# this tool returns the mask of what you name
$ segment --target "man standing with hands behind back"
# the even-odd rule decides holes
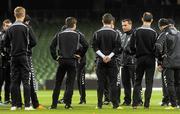
[[[117,98],[118,96],[118,94],[117,89],[118,91],[117,85],[117,81],[118,67],[116,63],[116,55],[120,53],[121,46],[120,35],[113,29],[111,24],[114,18],[111,14],[107,13],[103,15],[102,19],[103,27],[95,32],[93,38],[93,43],[92,45],[94,50],[98,57],[97,58],[97,68],[96,72],[98,80],[97,82],[98,84],[97,94],[98,98],[97,109],[101,109],[102,107],[102,101],[104,90],[104,83],[106,79],[107,78],[109,79],[110,83],[110,95],[112,104],[114,109],[121,109],[123,108],[119,107],[119,102]],[[106,75],[107,77],[105,77]]]

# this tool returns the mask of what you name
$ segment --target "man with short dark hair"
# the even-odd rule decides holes
[[[146,11],[143,15],[142,19],[143,23],[142,27],[137,28],[135,32],[133,34],[130,43],[130,48],[133,54],[134,53],[135,53],[137,60],[136,76],[135,80],[135,84],[133,92],[133,101],[132,106],[135,110],[136,109],[138,105],[138,101],[140,100],[140,95],[141,85],[144,73],[145,73],[145,81],[146,85],[145,96],[144,108],[149,108],[150,104],[151,94],[152,92],[153,80],[155,68],[155,43],[157,38],[157,34],[155,30],[154,30],[150,27],[152,22],[153,22],[153,17],[151,13],[147,12]]]
[[[115,31],[112,27],[113,16],[111,14],[107,13],[103,15],[102,19],[103,27],[95,32],[93,38],[93,43],[92,45],[94,50],[97,55],[97,68],[96,72],[98,80],[97,82],[98,84],[97,93],[98,101],[96,109],[101,109],[103,104],[102,105],[102,101],[104,90],[105,82],[107,79],[108,78],[110,85],[110,95],[112,104],[114,109],[121,109],[123,108],[119,107],[118,94],[117,80],[118,68],[116,61],[117,54],[119,54],[121,50],[121,43],[119,34]]]
[[[12,24],[12,22],[8,19],[7,19],[3,21],[3,24],[2,29],[0,33],[0,103],[2,103],[1,94],[1,90],[4,82],[5,82],[5,86],[4,88],[5,92],[3,93],[5,93],[4,98],[5,96],[4,103],[5,104],[9,104],[10,102],[10,47],[7,47],[9,48],[3,46],[5,39],[5,35],[7,30]]]
[[[133,31],[132,27],[132,23],[131,19],[125,19],[121,21],[122,29],[124,33],[121,38],[123,51],[121,56],[122,66],[121,70],[122,82],[124,89],[124,95],[125,95],[123,104],[121,105],[128,106],[131,104],[131,87],[134,87],[135,75],[135,66],[136,60],[134,55],[131,55],[130,45],[130,41]]]
[[[166,85],[167,85],[167,83],[164,77],[166,69],[163,67],[162,59],[161,61],[159,58],[158,62],[158,66],[157,67],[159,72],[160,70],[162,77],[162,86],[163,96],[161,106],[169,106],[169,101],[170,103],[169,99],[169,96]],[[165,30],[168,31],[172,29],[175,29],[176,31],[175,24],[175,23],[173,19],[169,18],[167,19],[163,19],[164,21],[168,21],[169,29]],[[161,40],[162,40],[166,37],[158,37],[162,39]],[[159,38],[158,41],[160,41],[160,40]]]
[[[74,85],[74,81],[76,76],[77,70],[76,70],[79,59],[84,56],[88,48],[88,45],[84,38],[84,35],[79,33],[75,31],[77,22],[76,18],[72,17],[68,17],[67,19],[66,17],[65,23],[67,27],[66,29],[62,31],[57,33],[54,38],[50,46],[51,56],[52,54],[53,59],[57,61],[59,64],[56,75],[56,79],[55,86],[52,97],[53,100],[50,109],[56,109],[57,107],[58,99],[60,92],[61,85],[65,75],[67,72],[66,86],[66,90],[64,100],[66,110],[67,109],[72,109],[71,103],[72,99]],[[81,43],[81,47],[80,45]]]
[[[79,104],[86,104],[86,88],[85,73],[86,58],[86,55],[84,55],[78,63],[77,74],[77,80],[78,88],[80,96],[80,100]],[[64,94],[63,98],[58,101],[58,103],[63,104],[64,104],[65,93],[67,92],[64,92]],[[61,27],[61,31],[65,30],[67,27],[66,25],[65,25]],[[77,30],[74,30],[80,34],[82,34],[79,30],[75,29]]]

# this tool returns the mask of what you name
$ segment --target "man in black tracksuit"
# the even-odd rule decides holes
[[[155,68],[155,48],[154,50],[156,40],[157,38],[157,34],[150,26],[153,20],[153,17],[151,13],[147,12],[146,11],[143,15],[142,19],[143,23],[143,26],[138,28],[133,34],[130,43],[130,47],[132,52],[135,52],[137,60],[136,76],[135,80],[135,84],[133,92],[133,101],[132,106],[135,110],[136,109],[138,105],[138,101],[140,100],[140,95],[141,85],[144,73],[145,73],[145,81],[146,85],[145,96],[144,108],[149,108],[151,95],[152,92],[153,80]]]
[[[29,96],[31,96],[31,100],[32,102],[33,108],[39,108],[40,104],[39,105],[39,101],[37,97],[36,88],[35,90],[36,86],[36,82],[35,77],[34,67],[32,61],[32,48],[35,46],[29,46],[28,59],[29,64],[31,73],[30,82],[31,91],[31,95]],[[25,20],[24,18],[24,23],[28,26],[30,34],[33,36],[34,40],[36,40],[37,43],[37,39],[34,32],[32,28],[29,24],[31,20],[32,19],[28,16],[30,15],[26,15]]]
[[[34,68],[32,62],[32,49],[35,45],[31,46],[28,46],[28,54],[27,52],[29,66],[30,68],[30,86],[31,90],[30,97],[32,102],[33,108],[38,109],[40,108],[38,107],[43,108],[40,104],[39,106],[39,103],[36,92],[35,87],[36,89],[36,85],[35,82],[36,84],[35,77]],[[36,41],[37,43],[37,39],[32,28],[29,24],[29,23],[31,19],[28,14],[27,16],[26,14],[24,21],[24,23],[28,28],[30,36],[33,37],[35,43]],[[16,97],[18,97],[17,104],[17,106],[19,109],[22,108],[23,102],[22,104],[21,89],[20,91],[21,80],[19,80],[18,90],[18,94],[20,94]]]
[[[31,93],[30,95],[33,107],[33,108],[38,109],[44,109],[44,107],[43,106],[39,104],[39,102],[36,91],[36,84],[35,73],[33,64],[32,59],[32,49],[35,45],[32,47],[33,46],[28,46],[29,50],[28,51],[28,60],[30,68],[31,73],[30,80]],[[36,43],[37,41],[37,39],[34,32],[32,28],[29,24],[31,20],[30,16],[28,15],[27,14],[24,20],[24,24],[28,26],[29,30],[29,34],[32,36],[35,41]],[[18,108],[21,108],[22,106],[22,101],[20,88],[21,80],[19,80],[19,96],[18,94],[19,99],[17,104]]]
[[[86,56],[84,55],[80,60],[78,63],[77,68],[77,80],[78,88],[80,96],[80,100],[79,104],[86,104],[86,89],[85,74],[85,70],[86,60]],[[64,103],[64,99],[65,95],[64,94],[63,98],[58,101],[61,105],[62,104]],[[67,27],[66,25],[65,25],[61,27],[61,31],[65,30]],[[78,30],[75,31],[77,32],[82,35],[84,35]]]
[[[11,91],[12,105],[11,110],[15,110],[17,109],[18,91],[19,80],[21,80],[23,82],[24,92],[25,106],[25,110],[34,110],[30,106],[30,69],[28,61],[28,56],[27,56],[29,49],[28,51],[28,46],[34,47],[32,46],[36,45],[36,43],[29,33],[29,31],[28,27],[24,24],[23,23],[25,16],[25,9],[22,7],[16,7],[14,11],[14,14],[16,18],[15,24],[14,22],[11,27],[7,30],[7,32],[5,40],[5,46],[7,47],[11,46],[11,53],[10,51],[11,59],[11,74],[12,72],[11,81]]]
[[[167,83],[166,83],[164,75],[165,75],[165,71],[164,73],[165,69],[163,69],[163,64],[162,60],[158,60],[158,70],[163,73],[161,73],[162,77],[162,87],[163,95],[162,102],[161,106],[168,106],[169,104],[169,97],[168,92],[166,86]],[[169,20],[168,18],[169,26],[170,27],[171,27],[175,29],[177,29],[175,27],[175,23],[173,19],[172,21],[171,17]],[[163,38],[165,37],[160,37]]]
[[[78,63],[77,68],[77,80],[78,88],[80,96],[80,100],[79,104],[86,104],[86,90],[85,75],[85,70],[86,60],[86,56],[84,55],[80,60]],[[60,104],[63,104],[64,102],[65,95],[64,95],[63,98],[58,101]],[[61,31],[65,30],[67,27],[66,25],[65,25],[61,27]],[[78,32],[78,33],[84,35],[78,30],[75,31]],[[65,92],[64,92],[64,94],[67,93]]]
[[[7,19],[3,21],[2,31],[0,33],[0,103],[2,103],[1,92],[2,87],[4,82],[5,82],[5,89],[4,87],[5,93],[4,91],[5,95],[4,104],[6,104],[10,103],[10,54],[9,56],[10,52],[10,47],[7,47],[9,48],[3,46],[5,39],[5,35],[6,31],[11,25],[12,24],[10,20],[8,19]]]
[[[122,76],[122,82],[124,89],[124,95],[125,93],[124,101],[122,105],[127,106],[129,106],[131,103],[131,88],[134,87],[135,75],[135,64],[136,60],[134,55],[131,55],[130,44],[130,40],[133,32],[132,25],[132,21],[129,19],[125,19],[123,20],[122,21],[122,28],[124,33],[121,38],[123,51],[121,56],[122,58],[121,57],[122,64],[122,68],[121,72]]]
[[[178,31],[173,27],[169,26],[169,23],[167,19],[161,18],[158,23],[159,27],[162,32],[159,36],[157,41],[156,44],[156,50],[157,56],[159,60],[162,60],[162,64],[164,71],[165,75],[163,75],[163,77],[165,80],[165,85],[167,89],[170,100],[171,106],[173,107],[168,107],[164,109],[173,109],[178,105],[180,105],[180,57],[179,53],[180,47],[179,42],[180,44],[180,32]]]
[[[58,99],[60,92],[62,82],[65,75],[67,72],[66,86],[65,99],[64,97],[65,107],[67,109],[72,109],[71,104],[73,92],[74,82],[76,76],[77,70],[76,71],[77,65],[77,63],[81,57],[83,57],[86,52],[88,48],[88,45],[84,38],[85,37],[74,30],[76,30],[76,26],[77,20],[73,17],[69,17],[65,20],[67,28],[63,31],[56,34],[55,37],[52,42],[50,48],[51,54],[54,60],[58,61],[59,62],[59,66],[57,70],[56,77],[56,81],[55,86],[52,97],[53,100],[50,109],[56,109],[57,107]],[[58,54],[56,53],[58,50]]]
[[[110,100],[110,84],[108,76],[106,76],[106,79],[104,83],[104,99],[103,103],[104,105],[108,105],[111,101]],[[117,80],[118,92],[118,98],[117,98],[119,102],[120,105],[121,88],[121,78],[120,74],[121,76],[120,71],[120,67],[119,60],[120,59],[116,58],[118,70]],[[115,19],[113,16],[113,21],[111,23],[111,27],[118,33],[121,38],[122,34],[116,27],[115,29]]]
[[[120,53],[121,45],[120,37],[118,33],[112,28],[111,24],[113,20],[113,16],[111,14],[107,13],[103,15],[102,20],[104,26],[100,29],[94,33],[93,41],[92,45],[94,50],[98,57],[97,60],[97,68],[96,72],[98,80],[97,82],[98,84],[97,95],[98,99],[97,108],[100,109],[102,108],[102,101],[104,90],[104,82],[108,77],[110,84],[110,91],[111,101],[113,105],[113,108],[117,109],[121,109],[121,107],[119,107],[118,95],[117,78],[118,71],[118,67],[116,63],[116,55]]]

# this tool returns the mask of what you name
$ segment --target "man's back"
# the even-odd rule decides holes
[[[130,47],[135,51],[136,51],[136,57],[147,56],[145,55],[150,55],[154,56],[154,51],[155,51],[154,49],[156,48],[154,48],[157,37],[157,35],[156,30],[155,32],[152,28],[148,27],[139,27],[135,32],[132,37],[132,41],[130,41],[134,43],[132,44],[136,44]]]
[[[176,68],[180,68],[180,44],[179,46],[180,42],[180,32],[176,30],[171,29],[167,32],[169,33],[166,33],[166,39],[164,43],[165,50],[165,54],[168,55],[164,57],[164,62],[163,62],[165,67]]]
[[[59,35],[58,39],[57,39],[59,43],[59,51],[60,55],[64,58],[74,58],[74,55],[79,48],[78,45],[80,39],[80,35],[76,32],[71,30],[66,30],[62,32],[59,34]]]
[[[26,26],[27,25],[22,24],[24,23],[18,22],[16,22],[8,29],[7,34],[7,39],[5,39],[9,41],[6,41],[10,44],[7,44],[11,46],[11,56],[16,56],[24,54],[27,54],[28,50],[29,39],[28,38],[27,33],[28,35],[28,30]]]
[[[120,41],[120,37],[118,33],[114,30],[112,28],[104,27],[100,29],[96,32],[95,32],[94,36],[93,43],[94,50],[101,50],[103,54],[108,55],[112,52],[115,51],[116,54],[117,52],[117,46],[118,44],[120,48],[121,47],[120,44],[121,46]]]

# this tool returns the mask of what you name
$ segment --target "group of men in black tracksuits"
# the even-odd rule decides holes
[[[26,10],[22,7],[16,7],[14,10],[14,15],[16,20],[13,24],[8,20],[3,21],[3,31],[1,32],[0,47],[1,54],[0,58],[1,66],[0,76],[1,78],[0,83],[1,89],[4,82],[5,82],[5,102],[2,104],[7,104],[11,103],[11,110],[22,109],[22,104],[23,106],[21,95],[21,91],[20,86],[22,81],[24,92],[24,102],[25,110],[43,109],[45,108],[41,105],[39,103],[36,92],[36,85],[34,69],[32,62],[32,48],[36,45],[37,39],[29,23],[32,19],[26,14]],[[73,92],[73,84],[76,77],[77,76],[79,92],[80,94],[80,104],[86,104],[85,81],[85,69],[86,59],[85,54],[87,50],[88,46],[83,34],[80,31],[76,30],[76,25],[77,21],[74,17],[70,17],[66,19],[66,25],[67,27],[58,34],[57,39],[61,35],[65,35],[62,36],[63,40],[55,39],[58,41],[51,44],[51,53],[53,57],[57,55],[54,52],[54,46],[58,48],[57,60],[60,64],[57,74],[57,81],[58,79],[62,80],[66,72],[67,74],[66,89],[64,97],[65,104],[67,109],[71,108],[71,100]],[[61,82],[57,82],[55,90],[53,96],[53,102],[51,108],[53,109],[57,104],[56,98],[59,86]],[[65,48],[70,45],[72,47]],[[63,42],[68,42],[69,44],[65,43]],[[63,75],[60,78],[59,75]],[[11,100],[9,99],[11,94]],[[32,108],[30,103],[32,103]],[[0,98],[1,101],[1,95]],[[70,37],[68,38],[65,37]],[[11,81],[11,86],[10,84]]]
[[[102,99],[104,94],[105,98],[104,104],[108,104],[109,101],[111,101],[114,109],[123,109],[119,106],[120,100],[118,89],[118,73],[120,72],[117,68],[121,66],[121,70],[122,84],[124,88],[124,95],[125,93],[124,101],[122,105],[127,106],[131,105],[131,88],[133,87],[132,107],[135,109],[140,105],[144,104],[144,108],[147,109],[150,107],[150,103],[152,91],[154,77],[155,67],[155,58],[157,58],[159,62],[158,68],[159,67],[163,68],[162,77],[164,88],[164,94],[171,104],[171,107],[167,107],[166,109],[174,109],[174,107],[178,106],[180,101],[179,96],[179,87],[180,81],[178,71],[179,67],[179,63],[178,46],[179,31],[176,30],[172,23],[171,19],[166,19],[166,26],[162,28],[162,33],[158,36],[157,32],[151,28],[151,24],[153,21],[153,17],[151,13],[145,12],[142,17],[143,26],[139,27],[134,30],[132,28],[132,21],[129,19],[122,20],[122,27],[124,34],[120,35],[114,28],[114,17],[110,14],[104,14],[102,18],[103,27],[94,33],[92,46],[97,56],[96,59],[96,72],[98,80],[97,82],[98,84],[97,93],[98,99],[97,108],[101,109],[103,104]],[[145,80],[146,88],[144,96],[144,103],[142,100],[142,80],[145,73]],[[160,18],[159,26],[160,31],[164,23]],[[166,36],[162,36],[163,33],[168,35]],[[169,31],[165,30],[168,29]]]
[[[150,101],[152,92],[153,82],[155,67],[155,60],[156,56],[161,62],[164,55],[159,51],[158,42],[158,35],[156,31],[151,28],[151,24],[153,21],[153,17],[151,13],[145,12],[142,17],[143,25],[136,29],[132,30],[132,22],[130,19],[126,19],[122,20],[122,27],[124,34],[122,35],[119,31],[114,28],[115,24],[115,18],[111,14],[107,13],[102,16],[103,27],[98,30],[94,33],[92,42],[92,46],[96,54],[96,63],[97,85],[98,83],[97,91],[97,95],[98,99],[97,104],[97,109],[101,109],[103,104],[103,95],[105,96],[105,100],[104,104],[112,103],[114,109],[122,109],[119,104],[120,104],[120,92],[121,86],[119,79],[119,74],[121,74],[125,94],[124,101],[122,105],[127,106],[131,105],[135,109],[140,105],[144,104],[144,108],[148,109],[150,106]],[[59,65],[56,76],[56,82],[55,87],[53,93],[53,101],[50,109],[57,109],[57,104],[62,82],[66,73],[67,73],[66,86],[66,90],[63,98],[65,105],[65,109],[71,109],[71,99],[72,97],[74,80],[76,75],[80,75],[74,70],[80,68],[77,64],[84,55],[87,50],[87,43],[84,39],[84,36],[80,32],[76,30],[76,24],[77,20],[73,17],[69,17],[65,19],[66,24],[66,28],[62,31],[58,32],[52,42],[50,48],[53,59],[57,61]],[[146,88],[144,97],[144,103],[142,100],[142,80],[145,73],[145,78]],[[176,96],[172,97],[172,98],[168,95],[172,103],[172,107],[179,105],[177,104],[173,104],[173,99],[176,99]],[[172,87],[167,86],[165,89],[171,91],[171,95],[173,94]],[[133,96],[131,100],[131,90],[132,86],[134,88],[133,92]],[[178,96],[178,90],[176,86],[176,93]],[[78,42],[82,46],[78,47]],[[68,42],[70,40],[73,42]],[[121,70],[119,69],[121,65]],[[178,85],[178,82],[175,83]]]
[[[124,32],[123,36],[118,30],[114,29],[115,18],[110,14],[108,13],[103,15],[102,19],[103,25],[103,27],[95,32],[93,37],[93,41],[92,45],[94,50],[97,55],[96,63],[97,69],[96,67],[96,72],[98,80],[97,83],[98,83],[97,94],[98,98],[97,109],[101,109],[103,104],[102,100],[103,94],[104,92],[105,99],[104,104],[108,104],[109,101],[111,101],[114,109],[121,109],[123,108],[119,106],[120,102],[120,92],[121,87],[119,74],[122,76],[124,89],[125,89],[125,96],[123,105],[127,105],[126,106],[131,104],[131,79],[133,84],[134,84],[135,74],[135,65],[136,61],[134,56],[131,51],[130,46],[131,34],[132,36],[133,31],[131,27],[132,27],[132,21],[129,19],[124,19],[122,22],[122,27]],[[138,101],[138,105],[142,103],[141,95],[141,92],[139,92],[140,99]],[[120,72],[120,66],[122,66],[121,73]],[[107,91],[110,90],[109,92]]]
[[[134,110],[140,105],[144,105],[144,109],[148,109],[150,105],[153,83],[155,67],[155,58],[158,58],[158,69],[162,71],[163,92],[167,99],[163,101],[162,105],[171,103],[171,107],[167,107],[166,109],[173,109],[180,105],[180,56],[179,52],[180,48],[178,44],[180,41],[180,33],[173,25],[172,21],[164,18],[160,19],[158,23],[161,33],[159,36],[155,30],[151,28],[151,24],[153,21],[153,15],[149,12],[145,12],[142,17],[143,26],[133,29],[132,27],[132,23],[131,19],[125,19],[121,21],[123,33],[122,35],[119,30],[115,29],[115,18],[109,13],[105,13],[102,17],[102,21],[103,27],[94,32],[92,40],[92,47],[96,55],[97,94],[97,109],[102,109],[103,103],[103,95],[105,96],[105,100],[104,104],[112,103],[113,109],[124,109],[120,106],[121,84],[121,77],[125,95],[123,104],[121,105],[130,107],[131,103]],[[30,17],[26,15],[26,10],[22,7],[16,7],[14,13],[16,20],[13,24],[8,20],[4,21],[3,26],[3,30],[0,35],[0,79],[1,77],[0,84],[1,88],[5,80],[5,103],[12,103],[11,110],[22,109],[22,104],[20,87],[21,81],[24,88],[24,100],[25,110],[31,110],[40,108],[41,109],[44,107],[39,104],[35,88],[35,76],[32,61],[32,48],[36,45],[37,41],[31,26],[29,25]],[[77,76],[78,85],[80,96],[80,104],[86,104],[85,81],[85,75],[86,53],[88,48],[88,44],[84,35],[77,28],[77,19],[73,17],[67,17],[65,20],[65,25],[62,30],[58,31],[55,35],[50,46],[50,50],[52,57],[59,64],[56,74],[55,87],[52,96],[52,103],[50,109],[57,109],[58,100],[63,80],[66,75],[66,87],[63,100],[66,109],[72,109],[72,99],[75,79]],[[144,96],[144,103],[142,100],[142,79],[145,74],[145,80],[146,88]],[[131,90],[133,86],[133,93],[131,96]],[[33,107],[29,105],[31,100]],[[11,101],[10,101],[10,92],[11,94]]]

